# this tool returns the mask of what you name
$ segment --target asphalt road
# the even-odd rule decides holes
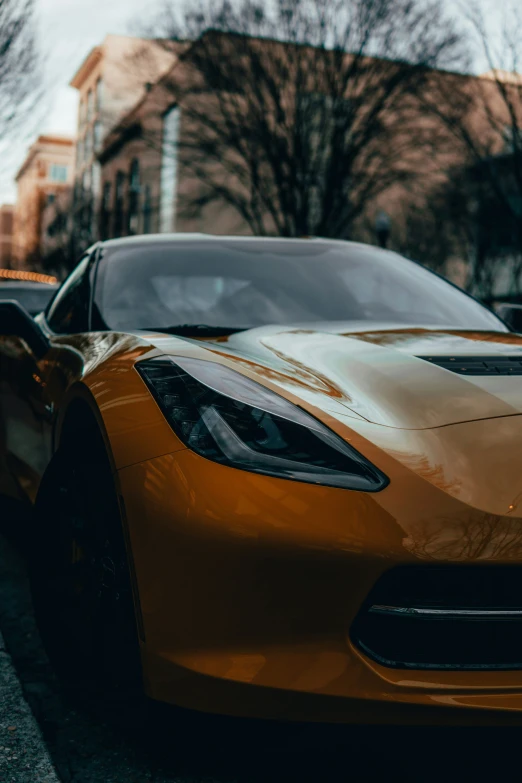
[[[58,779],[41,733],[23,693],[19,680],[2,638],[0,634],[0,780],[4,783],[59,783]]]
[[[522,740],[522,729],[455,729],[410,727],[386,728],[303,725],[296,726],[208,717],[161,707],[151,708],[135,700],[125,698],[109,703],[79,689],[66,691],[54,675],[43,651],[33,616],[24,555],[24,522],[2,507],[0,518],[0,629],[30,705],[36,717],[60,779],[65,783],[289,783],[296,781],[363,783],[382,780],[421,783],[428,781],[514,780],[520,776],[519,748]]]

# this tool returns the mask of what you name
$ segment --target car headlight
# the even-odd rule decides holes
[[[171,359],[163,358],[139,362],[136,366],[176,434],[187,447],[206,458],[236,468],[277,477],[349,489],[376,492],[387,486],[388,478],[341,438],[312,416],[287,400],[237,372],[217,363],[182,357]]]

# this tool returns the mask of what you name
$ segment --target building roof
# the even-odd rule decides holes
[[[76,89],[80,89],[85,80],[102,58],[103,54],[103,44],[92,48],[72,78],[69,84]]]
[[[75,137],[61,135],[51,134],[44,134],[38,136],[34,144],[53,144],[62,145],[68,147],[72,147],[75,143]]]
[[[15,176],[15,182],[21,177],[32,161],[44,145],[53,145],[62,146],[74,150],[75,139],[72,137],[50,134],[45,134],[37,137],[37,138],[30,147],[27,155],[24,161]]]
[[[99,45],[91,49],[81,64],[69,83],[70,86],[79,90],[97,65],[101,60],[104,54],[104,50],[109,40],[130,41],[138,41],[161,44],[167,44],[167,41],[162,41],[162,39],[146,38],[138,36],[125,36],[109,34],[105,36],[103,42]]]
[[[487,72],[480,74],[479,78],[504,83],[508,83],[522,85],[522,74],[515,71],[510,71],[499,69],[492,69]]]

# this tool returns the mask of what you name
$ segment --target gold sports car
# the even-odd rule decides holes
[[[17,302],[0,303],[0,492],[34,505],[32,577],[35,607],[46,646],[59,672],[104,684],[140,678],[151,698],[209,712],[285,719],[360,722],[510,722],[522,717],[522,338],[481,304],[426,269],[391,252],[343,241],[163,235],[99,242],[86,253],[43,313],[32,319]]]

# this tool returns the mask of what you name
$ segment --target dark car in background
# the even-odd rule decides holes
[[[16,300],[33,316],[43,311],[59,286],[56,284],[43,283],[24,281],[0,281],[0,301],[5,300]]]

